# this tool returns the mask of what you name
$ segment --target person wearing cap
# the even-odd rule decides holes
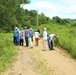
[[[14,31],[13,35],[14,33],[14,45],[18,45],[18,29],[19,28],[15,27]]]
[[[20,33],[20,46],[23,46],[24,44],[23,45],[24,41],[24,33],[23,28],[21,28]]]
[[[33,33],[32,35],[32,31],[33,30],[29,29],[29,38],[28,36],[29,40],[29,44],[30,48],[33,48],[33,44],[32,37]]]
[[[25,37],[26,47],[30,46],[29,45],[28,39],[29,35],[29,30],[30,29],[26,28],[25,33]]]
[[[44,28],[43,37],[43,49],[44,51],[47,50],[47,33],[46,28]]]
[[[32,40],[33,42],[33,37],[34,31],[31,27],[30,29],[32,32]]]
[[[56,34],[50,34],[49,37],[49,42],[48,40],[49,44],[50,45],[48,45],[50,50],[54,50],[53,45],[53,43],[54,39],[58,37],[58,35]]]

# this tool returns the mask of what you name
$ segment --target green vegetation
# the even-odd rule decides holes
[[[45,27],[46,27],[49,34],[56,33],[59,35],[59,38],[55,40],[56,44],[65,49],[72,55],[72,57],[76,58],[76,45],[75,47],[76,43],[76,19],[72,20],[73,19],[62,19],[57,16],[56,16],[51,19],[50,18],[45,16],[44,13],[39,14],[38,15],[36,10],[24,10],[21,6],[22,3],[23,5],[28,3],[31,1],[29,0],[0,0],[0,71],[4,71],[8,65],[8,63],[10,63],[11,62],[13,57],[16,52],[15,50],[15,46],[13,44],[12,34],[10,33],[2,33],[5,32],[9,32],[13,31],[15,26],[20,27],[34,27],[32,28],[37,29],[36,25],[37,23],[37,15],[38,17],[38,24],[41,31],[41,35],[43,31],[44,26]],[[43,70],[42,64],[43,65],[45,64],[40,60],[38,64],[41,69]]]
[[[50,18],[45,16],[44,13],[41,13],[40,15],[36,13],[38,12],[35,10],[29,10],[31,11],[27,10],[25,10],[21,7],[25,4],[30,3],[30,0],[0,0],[0,12],[1,10],[0,15],[0,32],[11,32],[14,28],[16,26],[20,28],[23,27],[23,28],[27,26],[28,27],[32,26],[36,26],[37,16],[38,15],[39,21],[39,25],[42,24],[44,24],[50,22]]]
[[[8,67],[10,62],[12,62],[13,58],[14,54],[15,56],[16,50],[16,49],[14,45],[13,44],[12,34],[8,33],[7,34],[3,33],[0,33],[0,72],[2,72]]]
[[[62,25],[50,23],[49,24],[45,24],[38,27],[41,29],[41,35],[43,31],[44,26],[45,28],[46,26],[48,34],[50,34],[55,33],[59,35],[59,38],[55,40],[57,41],[55,41],[57,46],[58,43],[59,46],[67,50],[72,56],[72,57],[76,58],[76,32],[75,23],[64,25]],[[35,29],[36,29],[36,28],[35,27]]]
[[[0,32],[4,32],[2,31],[7,32],[9,32],[14,29],[15,25],[16,26],[22,27],[20,26],[25,25],[23,23],[25,12],[24,14],[24,10],[19,6],[22,4],[30,3],[29,2],[29,0],[0,0]]]

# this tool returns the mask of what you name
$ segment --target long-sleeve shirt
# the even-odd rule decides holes
[[[55,34],[51,34],[49,36],[50,38],[49,42],[53,41],[54,37],[56,36],[57,38],[57,35]]]
[[[43,40],[47,40],[47,32],[45,30],[43,33]]]

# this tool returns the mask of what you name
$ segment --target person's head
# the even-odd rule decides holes
[[[58,37],[58,33],[57,35],[56,33],[54,37]]]
[[[44,28],[44,31],[46,31],[46,28]]]
[[[16,30],[19,28],[15,27]]]
[[[47,34],[47,37],[49,37],[49,34]]]
[[[29,29],[32,30],[32,28]]]

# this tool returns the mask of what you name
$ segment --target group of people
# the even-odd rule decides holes
[[[35,40],[36,46],[38,46],[38,42],[40,35],[40,30],[39,29],[34,32],[35,31],[31,28],[26,28],[24,31],[21,27],[20,29],[17,27],[15,27],[14,32],[14,45],[18,45],[23,46],[24,44],[24,40],[26,43],[26,47],[30,46],[30,48],[33,48],[33,36],[35,36]]]
[[[47,44],[48,42],[48,46],[49,50],[54,50],[53,43],[55,38],[59,37],[58,36],[57,34],[49,34],[51,35],[47,34],[46,28],[44,28],[43,37],[43,50],[47,50]]]
[[[20,28],[20,29],[16,27],[15,28],[13,34],[14,34],[13,41],[14,41],[14,45],[22,45],[23,47],[24,37],[24,33],[23,28]]]
[[[26,48],[27,47],[33,48],[33,39],[35,38],[35,46],[38,46],[39,45],[40,33],[40,29],[39,29],[34,32],[35,31],[31,28],[26,28],[24,31],[21,27],[20,29],[16,27],[15,26],[14,33],[14,45],[17,45],[24,46],[24,40],[26,44]],[[50,50],[54,50],[53,45],[53,39],[59,36],[56,34],[52,34],[48,35],[47,30],[45,27],[43,30],[42,42],[43,40],[43,49],[44,51],[47,50],[47,45]],[[34,38],[33,37],[34,35]]]

